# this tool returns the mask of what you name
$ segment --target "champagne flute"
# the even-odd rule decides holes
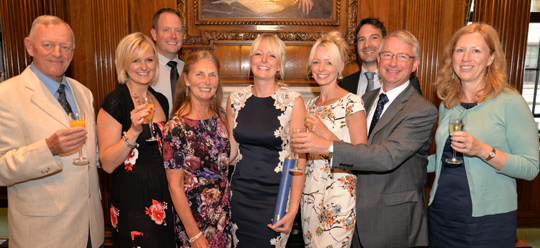
[[[159,140],[154,136],[153,118],[154,116],[155,105],[153,100],[151,96],[145,97],[140,97],[140,96],[136,98],[136,100],[140,106],[142,104],[147,104],[150,111],[150,115],[145,116],[146,123],[147,125],[148,123],[151,136],[150,138],[146,139],[147,142],[151,142]]]
[[[85,128],[86,120],[85,122],[85,117],[84,113],[73,113],[72,111],[69,115],[70,127],[81,127]],[[83,157],[82,152],[82,151],[84,144],[82,146],[78,148],[79,157],[73,160],[73,164],[78,165],[85,165],[89,164],[89,160],[85,157]]]
[[[449,119],[449,133],[452,133],[458,131],[463,131],[464,127],[464,123],[461,117],[451,115]],[[461,164],[463,161],[460,159],[456,158],[456,152],[453,148],[453,157],[445,160],[448,164],[455,164],[453,165]]]
[[[294,167],[291,169],[289,170],[292,172],[304,172],[304,170],[298,167],[299,154],[297,153],[295,153],[293,154],[294,158]],[[299,132],[304,132],[306,131],[305,128],[292,128],[292,134],[301,133]]]

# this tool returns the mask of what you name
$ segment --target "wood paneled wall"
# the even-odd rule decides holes
[[[6,78],[19,74],[31,61],[24,48],[23,39],[27,35],[34,18],[42,14],[51,14],[64,18],[74,30],[77,46],[72,64],[67,73],[87,86],[94,94],[96,111],[106,95],[117,86],[114,58],[115,48],[120,39],[129,33],[138,31],[150,35],[153,14],[162,7],[176,8],[184,12],[184,25],[187,33],[194,20],[186,12],[193,11],[192,0],[55,0],[0,0],[0,13]],[[334,28],[340,29],[352,43],[351,48],[354,52],[355,34],[350,32],[350,26],[354,30],[359,20],[369,17],[379,17],[385,24],[389,32],[405,28],[419,39],[421,46],[421,63],[416,73],[420,80],[424,96],[433,102],[438,106],[439,102],[431,85],[435,81],[439,56],[453,33],[465,24],[468,0],[334,0],[341,1],[341,11],[345,18],[337,27],[310,26],[299,27],[302,31],[314,34],[328,31]],[[521,89],[530,4],[528,0],[477,0],[475,6],[474,19],[492,24],[499,30],[509,63],[510,81],[516,88]],[[248,83],[250,39],[238,40],[216,39],[198,43],[186,44],[181,54],[181,58],[193,50],[202,49],[212,49],[220,60],[222,67],[221,73],[225,84],[235,85]],[[287,49],[286,82],[294,87],[316,86],[307,76],[306,63],[314,39],[286,39]],[[540,179],[530,182],[518,182],[520,225],[540,226]],[[108,175],[102,172],[102,188],[106,222],[108,223],[108,209],[110,181]],[[354,61],[346,66],[345,76],[358,70],[359,65]],[[296,27],[285,25],[279,28],[288,31]],[[237,32],[243,27],[236,27]],[[188,34],[194,36],[199,34]]]

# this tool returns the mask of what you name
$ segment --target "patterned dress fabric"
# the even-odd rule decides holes
[[[163,155],[166,169],[184,169],[184,190],[191,209],[192,214],[199,228],[211,247],[219,248],[224,247],[231,247],[230,222],[230,213],[228,171],[230,148],[227,129],[223,121],[217,115],[207,120],[194,120],[184,117],[182,121],[176,115],[167,123],[163,147]],[[190,247],[189,238],[179,216],[175,214],[175,228],[177,247]]]
[[[303,237],[306,247],[350,247],[354,231],[356,216],[355,205],[357,176],[348,170],[331,168],[329,155],[315,155],[309,154],[306,169],[306,180],[303,191],[301,205],[301,214]],[[308,112],[320,118],[327,127],[331,131],[342,141],[347,142],[351,141],[347,124],[345,118],[354,113],[365,110],[360,96],[350,93],[331,105],[319,106],[315,105],[318,96],[308,102]]]
[[[133,149],[127,159],[111,174],[110,211],[110,217],[112,228],[113,247],[175,247],[173,225],[173,209],[163,164],[163,159],[160,151],[159,142],[145,142],[150,136],[149,125],[143,125],[143,131],[137,139],[138,147]],[[126,131],[131,127],[130,113],[134,108],[128,87],[124,84],[120,84],[116,90],[107,95],[101,107],[104,110],[122,125],[122,131]],[[165,113],[168,113],[168,104],[166,98],[149,87],[150,92],[157,98]],[[156,135],[160,137],[164,123],[154,123]]]
[[[277,90],[272,96],[261,98],[252,95],[252,85],[231,93],[231,104],[234,121],[233,125],[234,137],[238,143],[239,155],[231,180],[231,198],[233,246],[238,247],[260,248],[267,247],[285,247],[289,235],[275,232],[266,226],[272,222],[281,176],[284,161],[290,154],[289,126],[295,101],[300,95],[296,92],[284,87]]]

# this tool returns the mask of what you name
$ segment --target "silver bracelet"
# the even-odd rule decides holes
[[[199,238],[202,236],[202,232],[200,232],[192,238],[189,239],[189,243],[193,243],[194,242]]]
[[[126,135],[126,131],[124,131],[122,137],[123,140],[127,147],[131,148],[132,149],[137,147],[140,145],[137,143],[131,144],[128,139]]]

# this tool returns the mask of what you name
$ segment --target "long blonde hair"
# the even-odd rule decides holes
[[[461,80],[458,78],[453,69],[453,53],[458,40],[466,34],[479,33],[484,39],[490,51],[490,55],[495,54],[493,62],[487,69],[484,86],[475,94],[480,103],[488,99],[498,96],[501,92],[515,90],[507,83],[507,77],[508,79],[505,56],[499,38],[497,31],[490,25],[483,23],[473,23],[458,30],[452,37],[445,48],[441,61],[441,66],[438,72],[437,79],[435,83],[437,95],[443,102],[446,108],[452,108],[460,103],[462,94],[462,89]]]
[[[175,95],[175,100],[172,113],[177,113],[180,120],[182,120],[182,117],[190,114],[192,110],[191,93],[185,83],[184,77],[187,77],[193,69],[194,64],[202,60],[206,60],[214,63],[218,71],[218,84],[216,93],[212,100],[210,105],[210,109],[215,112],[224,123],[227,123],[221,110],[221,104],[223,97],[223,93],[221,80],[219,76],[219,72],[220,66],[219,62],[217,58],[212,52],[205,50],[199,50],[190,54],[187,58],[184,65],[182,73],[179,78],[179,80],[177,83]]]

